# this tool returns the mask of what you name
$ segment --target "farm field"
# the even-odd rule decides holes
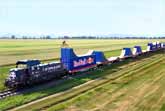
[[[119,111],[142,111],[140,110],[149,111],[147,110],[154,111],[163,111],[165,107],[164,105],[165,103],[165,91],[164,87],[165,83],[165,57],[163,53],[159,53],[148,58],[138,58],[138,60],[127,60],[127,62],[121,65],[116,64],[111,68],[107,68],[102,71],[98,71],[97,75],[101,75],[100,76],[78,87],[65,91],[62,93],[58,93],[47,97],[40,100],[37,100],[33,102],[11,110],[13,111],[34,110],[40,110],[53,111],[58,110],[85,111],[83,110],[97,111],[101,110],[106,111],[112,110]],[[116,66],[118,67],[113,67]]]
[[[59,59],[60,55],[60,47],[63,40],[23,40],[19,39],[17,40],[0,40],[0,91],[4,90],[6,89],[3,84],[6,77],[9,71],[9,69],[13,68],[16,61],[24,59],[37,59],[41,60],[50,61],[54,60]],[[95,40],[91,39],[93,40],[67,40],[67,44],[68,43],[70,47],[73,47],[76,53],[79,54],[83,54],[87,52],[89,50],[100,50],[105,52],[106,57],[116,56],[120,55],[121,49],[124,47],[132,47],[135,45],[141,45],[143,49],[146,49],[146,45],[148,42],[159,41],[165,42],[165,40],[164,39],[158,40],[150,40],[144,39],[146,40],[138,39],[133,39],[113,40]]]
[[[128,60],[108,67],[101,70],[98,70],[90,73],[90,75],[84,75],[79,77],[71,78],[70,80],[66,80],[57,87],[56,86],[44,87],[37,89],[26,94],[10,97],[0,101],[0,110],[10,109],[24,104],[33,101],[34,104],[26,105],[15,110],[48,110],[52,111],[56,110],[109,110],[107,109],[115,110],[119,110],[123,106],[128,107],[123,110],[131,110],[135,109],[138,111],[143,109],[146,110],[165,110],[165,99],[163,96],[165,90],[162,88],[165,83],[163,81],[165,78],[165,57],[162,51],[156,54],[152,54],[147,57],[140,57],[136,60]],[[23,59],[30,59],[35,58],[40,59],[45,62],[51,61],[59,58],[61,40],[2,40],[0,46],[0,61],[0,89],[1,91],[6,89],[3,84],[6,77],[10,68],[14,67],[13,63],[18,60]],[[135,45],[141,45],[145,50],[147,42],[152,41],[158,41],[156,40],[140,40],[135,40],[72,40],[67,40],[68,45],[74,48],[78,54],[82,54],[86,52],[90,49],[97,50],[101,50],[105,52],[106,57],[114,56],[118,56],[121,52],[121,48],[126,47],[132,47]],[[40,99],[40,97],[44,100],[40,102],[35,102],[34,100]],[[54,96],[47,100],[48,99],[43,97],[50,95]],[[156,105],[152,108],[148,105],[154,104]],[[77,88],[73,88],[73,87],[83,84]],[[139,95],[135,92],[139,91]],[[52,95],[52,94],[56,93],[58,95]],[[158,40],[164,42],[165,40]],[[137,95],[137,99],[132,97],[136,97]],[[60,94],[64,91],[64,93]]]
[[[9,108],[18,106],[24,104],[24,105],[15,109],[11,109],[11,111],[16,110],[22,111],[23,110],[61,110],[73,108],[75,110],[77,109],[84,110],[89,108],[90,110],[94,108],[99,104],[102,105],[105,101],[105,103],[109,100],[111,100],[112,95],[118,93],[122,92],[121,93],[126,96],[128,92],[125,92],[125,90],[129,91],[131,90],[135,90],[137,85],[138,90],[143,89],[143,87],[141,87],[141,89],[139,84],[143,83],[142,84],[146,83],[146,85],[155,80],[154,85],[152,86],[158,85],[162,87],[164,84],[163,85],[162,81],[160,85],[159,81],[155,81],[157,75],[157,73],[153,72],[152,72],[154,68],[159,69],[160,72],[164,74],[164,64],[165,58],[162,52],[161,53],[153,54],[147,57],[140,57],[135,60],[129,60],[115,64],[105,68],[102,70],[98,70],[89,74],[82,76],[70,79],[65,81],[57,87],[56,86],[52,86],[48,88],[44,88],[39,90],[34,91],[30,93],[16,96],[7,98],[3,100],[1,100],[0,109],[4,110]],[[159,97],[157,98],[157,93],[153,92],[154,98],[159,99]],[[50,98],[49,96],[40,100],[39,97],[40,98],[51,94]],[[98,102],[98,103],[94,100],[91,99],[95,97],[95,95]],[[143,100],[143,94],[138,96]],[[27,104],[25,104],[29,101],[34,101],[34,102]],[[162,101],[161,105],[159,104],[162,109],[164,101],[163,103]],[[87,104],[86,105],[89,99],[91,105]],[[117,96],[113,96],[119,101],[121,100],[116,98],[118,97]],[[133,94],[137,93],[133,91],[133,92],[128,94]],[[147,92],[148,91],[153,89],[148,88]],[[79,87],[76,88],[71,88],[75,86]],[[146,91],[144,87],[144,90],[144,91],[146,95]],[[163,93],[164,89],[163,90],[162,88],[161,93]],[[112,104],[115,104],[115,101],[113,101]],[[152,102],[151,97],[149,100]],[[84,84],[80,86],[79,86],[80,84]],[[56,95],[51,95],[54,93]],[[76,105],[74,106],[72,108],[72,105]],[[97,98],[97,97],[101,97],[102,98]],[[38,98],[39,100],[35,100]],[[144,83],[142,81],[143,79]],[[157,66],[162,66],[160,67]]]
[[[14,64],[17,60],[26,59],[30,59],[49,60],[61,57],[60,56],[60,47],[63,40],[0,40],[0,66],[11,64]],[[112,53],[111,56],[120,54],[120,49],[124,47],[132,47],[135,45],[140,45],[144,47],[142,48],[147,48],[145,47],[148,42],[159,41],[164,41],[165,43],[165,40],[151,40],[147,39],[143,40],[139,39],[133,39],[113,40],[96,40],[90,39],[92,40],[66,40],[70,47],[74,48],[77,54],[83,54],[87,52],[89,50],[95,50],[108,51],[117,50],[116,53]]]

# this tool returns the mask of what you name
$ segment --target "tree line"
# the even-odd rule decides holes
[[[130,37],[115,37],[111,36],[107,37],[109,36],[103,37],[105,36],[98,36],[100,37],[96,36],[72,36],[74,37],[66,36],[52,37],[50,35],[37,37],[33,36],[26,36],[18,37],[14,35],[10,36],[4,37],[0,37],[0,39],[165,39],[165,37],[132,37],[134,36]]]

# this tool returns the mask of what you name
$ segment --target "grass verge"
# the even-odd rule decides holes
[[[92,85],[91,83],[87,85],[91,86],[100,84],[99,83],[98,81],[100,81],[107,80],[107,77],[103,77],[104,76],[107,75],[109,76],[108,79],[113,78],[111,77],[116,76],[118,77],[119,75],[123,76],[125,74],[130,73],[128,74],[132,74],[131,72],[131,67],[133,68],[133,65],[135,69],[133,69],[132,70],[132,71],[136,69],[138,69],[141,70],[139,68],[144,66],[145,64],[147,68],[148,67],[151,67],[146,65],[147,64],[151,63],[155,61],[155,59],[159,59],[162,55],[163,54],[157,54],[159,55],[155,55],[149,58],[144,59],[137,61],[136,60],[133,62],[123,66],[123,64],[125,64],[133,60],[129,60],[125,61],[122,63],[115,64],[109,67],[106,67],[104,70],[106,71],[96,71],[92,73],[89,75],[83,76],[85,77],[72,78],[66,85],[65,81],[64,84],[59,85],[59,86],[55,88],[51,88],[51,91],[55,93],[63,91],[67,89],[69,89],[74,86],[76,86],[80,83],[81,84],[87,82],[87,81],[95,79],[99,77],[101,77],[103,78],[98,80],[97,81],[97,82]],[[45,107],[50,106],[55,103],[58,102],[58,98],[54,98],[47,101],[47,102],[39,103],[40,105],[35,105],[30,108],[39,109],[40,109],[40,107],[41,103],[42,103],[42,109],[45,105]],[[69,86],[69,88],[67,88],[63,90],[63,85],[66,87],[67,86]],[[114,73],[118,70],[118,74]],[[123,75],[123,72],[125,69],[125,73]],[[80,91],[81,94],[84,91]],[[128,71],[128,67],[130,67],[129,69]],[[86,88],[90,88],[88,87],[86,86]],[[64,96],[65,95],[61,96],[64,97]],[[60,89],[61,91],[58,90]],[[70,93],[73,94],[75,93]],[[143,58],[142,56],[141,58]],[[77,92],[79,92],[78,90]],[[70,86],[69,85],[70,83]],[[46,104],[47,103],[49,104]]]

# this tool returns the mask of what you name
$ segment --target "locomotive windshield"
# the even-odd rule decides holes
[[[27,65],[25,64],[16,64],[16,68],[23,68],[23,69],[27,68]]]

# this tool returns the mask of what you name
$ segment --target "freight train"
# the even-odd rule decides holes
[[[9,75],[5,81],[5,86],[9,87],[10,88],[18,88],[31,85],[34,85],[38,83],[45,82],[51,80],[55,80],[59,78],[63,77],[69,74],[74,74],[74,73],[82,71],[91,69],[95,69],[100,66],[102,66],[123,60],[128,59],[126,58],[131,58],[144,54],[162,49],[165,49],[165,44],[163,43],[156,42],[154,43],[148,43],[147,46],[147,50],[142,50],[140,46],[135,46],[131,52],[131,48],[123,48],[120,56],[107,58],[105,57],[103,52],[101,51],[90,51],[86,54],[82,55],[76,55],[73,50],[72,48],[61,48],[61,55],[60,62],[52,62],[43,64],[38,60],[21,60],[16,63],[16,68],[10,70]]]

